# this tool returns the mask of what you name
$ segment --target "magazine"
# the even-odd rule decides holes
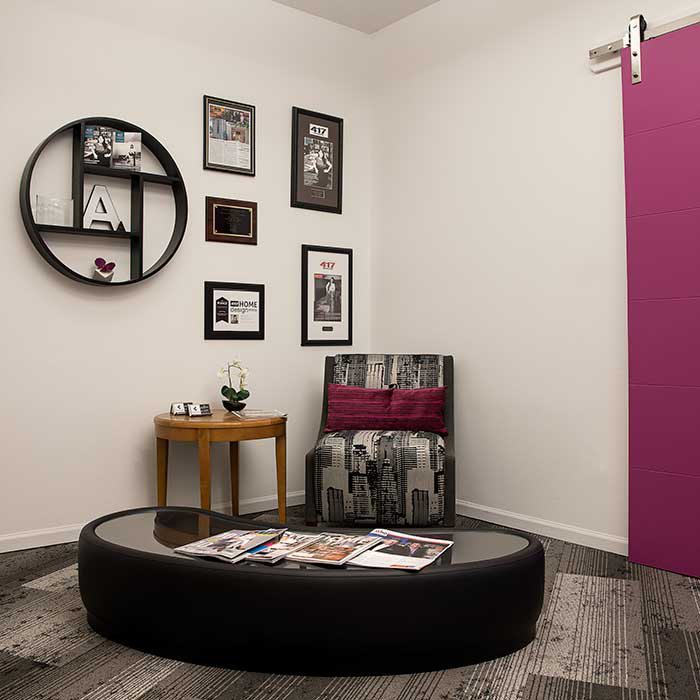
[[[84,130],[83,151],[83,163],[105,167],[111,167],[112,163],[112,144],[113,138],[112,129],[107,127],[92,125],[86,125]]]
[[[370,547],[377,545],[377,537],[366,535],[359,536],[336,533],[321,533],[317,540],[290,554],[286,558],[292,561],[311,563],[315,564],[342,565]]]
[[[452,546],[453,542],[448,540],[441,540],[415,536],[389,530],[378,528],[369,533],[371,538],[380,539],[381,543],[371,550],[367,551],[352,559],[349,564],[368,567],[400,569],[411,571],[418,571],[431,564]]]
[[[286,529],[270,529],[261,530],[232,530],[176,548],[175,552],[192,556],[211,557],[234,563],[244,558],[249,550],[259,546],[279,537]]]
[[[263,562],[272,564],[277,562],[294,552],[319,539],[320,535],[308,534],[287,531],[282,534],[279,540],[270,543],[264,544],[248,552],[246,559],[253,561]]]
[[[127,132],[116,130],[114,132],[112,146],[112,166],[117,169],[123,169],[135,171],[141,171],[141,159],[142,153],[140,132]]]
[[[280,417],[287,417],[286,413],[274,409],[270,410],[256,409],[245,409],[241,411],[231,411],[234,415],[242,420],[256,420],[265,418]]]

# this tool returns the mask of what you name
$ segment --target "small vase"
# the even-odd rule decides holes
[[[238,402],[234,402],[223,400],[222,402],[225,409],[231,412],[235,412],[240,411],[244,409],[247,403]]]

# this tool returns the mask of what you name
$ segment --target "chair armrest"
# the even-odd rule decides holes
[[[443,525],[446,527],[454,527],[456,519],[456,498],[455,457],[453,451],[449,451],[445,454],[444,463],[445,474],[444,519]]]
[[[315,483],[315,448],[307,452],[305,459],[305,521],[307,525],[313,526],[317,525],[318,521],[316,502],[315,498],[316,494]]]

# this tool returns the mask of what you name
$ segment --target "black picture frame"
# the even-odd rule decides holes
[[[257,202],[205,196],[205,241],[257,245]],[[244,233],[235,230],[242,226],[246,232]],[[222,230],[226,227],[230,230]]]
[[[348,248],[334,247],[302,244],[301,273],[301,346],[347,346],[353,344],[353,250]],[[346,283],[346,288],[342,293],[347,299],[347,332],[343,337],[311,338],[309,331],[309,275],[314,273],[309,270],[309,256],[311,252],[323,253],[332,256],[347,256],[347,269],[348,279]],[[327,321],[329,328],[335,321]],[[342,296],[341,298],[341,315],[342,313]]]
[[[203,168],[251,176],[256,176],[256,118],[255,105],[204,95],[203,100]],[[233,166],[211,161],[210,152],[210,142],[209,117],[211,105],[220,105],[225,108],[234,109],[250,113],[250,164],[248,168]]]
[[[293,106],[292,111],[291,189],[289,206],[317,211],[342,214],[343,166],[343,119],[338,117]],[[321,186],[306,185],[304,174],[304,140],[305,136],[322,144],[329,144],[330,151],[323,151],[325,162],[331,162],[331,171],[321,171],[325,176],[325,184]],[[318,127],[317,133],[309,133],[312,127]],[[327,129],[327,136],[321,136],[321,129]],[[325,199],[329,203],[322,203]],[[332,173],[329,179],[328,172]]]
[[[263,340],[265,336],[265,286],[261,284],[226,282],[204,281],[204,340]],[[254,331],[248,330],[226,330],[216,329],[213,321],[214,315],[215,293],[218,290],[253,292],[258,294],[258,329]]]

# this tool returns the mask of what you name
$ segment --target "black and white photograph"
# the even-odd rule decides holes
[[[332,116],[294,107],[292,118],[291,206],[340,214],[342,213],[342,169],[343,123],[342,118]]]
[[[342,285],[342,276],[338,274],[315,273],[314,278],[314,310],[313,321],[342,321],[341,305]]]
[[[333,142],[324,142],[323,140],[312,137],[304,137],[304,185],[307,187],[321,189],[327,191],[333,191]]]
[[[83,160],[85,164],[107,167],[111,167],[112,163],[112,149],[113,131],[111,128],[97,125],[86,125],[84,130],[83,147]]]
[[[140,132],[127,132],[118,130],[114,130],[113,134],[112,153],[112,167],[119,169],[123,169],[137,171],[141,171],[141,161],[142,153]]]
[[[204,339],[264,339],[265,294],[264,285],[257,284],[205,281],[204,286]]]
[[[204,95],[204,168],[220,170],[247,175],[255,175],[255,106],[213,97]]]
[[[301,342],[302,346],[347,345],[352,345],[352,249],[309,245],[302,245],[302,317]]]
[[[217,242],[234,243],[257,245],[257,210],[258,206],[256,202],[237,200],[207,196],[205,202],[206,219],[205,224],[205,240]]]

